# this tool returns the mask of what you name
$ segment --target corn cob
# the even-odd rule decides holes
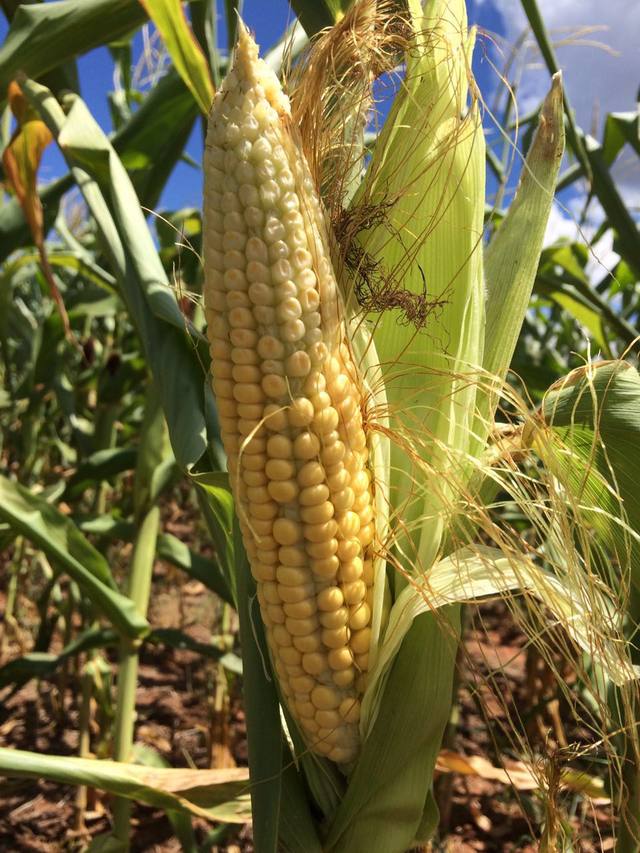
[[[205,305],[212,362],[213,385],[233,493],[281,694],[311,750],[340,763],[350,763],[357,755],[360,702],[368,669],[373,591],[374,500],[363,417],[365,412],[362,386],[347,337],[342,304],[330,258],[327,226],[321,204],[303,154],[292,137],[289,102],[275,75],[259,57],[257,46],[241,22],[232,68],[215,97],[209,121],[205,155]]]

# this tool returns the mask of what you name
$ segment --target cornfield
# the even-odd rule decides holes
[[[640,851],[640,761],[637,626],[640,516],[639,233],[621,167],[638,175],[638,109],[606,113],[596,136],[582,129],[565,90],[557,50],[584,40],[588,27],[563,40],[548,30],[535,0],[514,4],[527,29],[510,49],[468,19],[478,11],[458,0],[293,0],[287,30],[267,49],[248,3],[189,0],[52,0],[46,3],[2,3],[8,24],[1,51],[3,207],[0,211],[2,471],[0,478],[1,605],[0,840],[6,850],[147,850],[369,853],[439,850]],[[547,93],[529,112],[519,113],[519,90],[532,58],[548,72]],[[102,62],[114,83],[98,113],[79,93]],[[549,237],[548,223],[583,200],[573,238]],[[172,208],[169,198],[196,193],[195,206]]]

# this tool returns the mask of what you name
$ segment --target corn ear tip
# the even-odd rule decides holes
[[[236,9],[237,19],[237,23],[236,42],[234,50],[234,59],[233,64],[236,68],[240,63],[246,68],[257,61],[259,57],[259,48],[249,29]]]
[[[236,8],[237,24],[236,43],[240,43],[247,41],[253,42],[254,41],[249,30],[242,17],[239,11]]]

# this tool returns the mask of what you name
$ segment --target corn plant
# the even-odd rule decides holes
[[[450,705],[457,630],[456,607],[438,619],[433,610],[475,597],[520,587],[539,596],[586,650],[597,645],[608,676],[622,685],[635,677],[631,662],[615,651],[621,625],[597,644],[608,602],[576,561],[557,559],[562,546],[575,553],[558,520],[531,513],[556,565],[548,574],[504,532],[491,530],[479,500],[480,480],[502,480],[482,462],[497,405],[530,294],[564,142],[560,80],[555,78],[528,158],[519,195],[483,259],[484,138],[469,68],[474,35],[467,32],[464,4],[430,4],[392,26],[373,4],[361,3],[310,54],[289,102],[241,23],[232,68],[214,100],[207,140],[204,235],[207,315],[213,378],[231,485],[251,569],[266,641],[279,689],[271,691],[273,762],[254,738],[253,782],[279,772],[277,703],[282,703],[292,749],[327,757],[347,780],[337,803],[323,801],[317,763],[302,767],[328,823],[321,834],[322,850],[402,850],[428,839],[432,830],[431,779]],[[406,74],[359,185],[354,189],[334,246],[316,187],[324,187],[329,213],[341,204],[363,152],[361,111],[367,103],[372,64],[401,43],[404,24]],[[271,820],[278,792],[254,792],[254,818],[274,846],[279,832]],[[472,545],[479,525],[498,547]],[[326,66],[337,72],[338,80],[316,80]],[[257,616],[241,607],[254,630]]]
[[[166,808],[185,849],[197,849],[184,813],[232,824],[252,820],[256,850],[402,851],[434,839],[439,819],[432,781],[454,698],[461,634],[461,607],[489,596],[504,599],[543,658],[564,655],[579,676],[580,691],[558,684],[576,715],[594,727],[610,768],[606,788],[620,821],[618,850],[637,850],[638,755],[635,650],[638,508],[634,491],[640,395],[636,370],[625,361],[588,365],[561,379],[558,362],[537,371],[527,355],[526,336],[537,323],[557,337],[560,307],[582,320],[609,356],[635,341],[630,290],[622,320],[563,248],[541,249],[566,138],[578,162],[560,182],[591,173],[626,254],[617,275],[632,282],[637,229],[623,213],[607,170],[633,123],[616,117],[601,151],[575,127],[535,3],[524,4],[554,81],[530,126],[530,144],[515,200],[486,223],[485,163],[504,177],[504,166],[485,145],[482,97],[470,71],[476,34],[468,29],[464,0],[293,4],[312,41],[292,33],[264,57],[236,12],[228,17],[230,56],[221,55],[212,35],[212,5],[190,2],[192,33],[178,3],[67,0],[18,9],[0,56],[0,78],[9,89],[19,120],[14,153],[32,131],[59,144],[70,173],[37,196],[18,192],[21,174],[12,172],[17,198],[0,211],[0,244],[4,256],[22,245],[29,230],[35,246],[4,264],[3,278],[37,305],[43,343],[31,341],[12,311],[2,333],[5,386],[27,411],[12,402],[12,418],[24,425],[25,464],[17,476],[0,479],[2,531],[21,537],[17,565],[29,543],[52,564],[50,594],[67,618],[63,653],[50,654],[44,630],[37,651],[0,669],[1,684],[50,675],[85,653],[85,699],[98,691],[99,649],[118,648],[112,761],[88,759],[86,714],[78,759],[0,749],[0,771],[11,776],[41,776],[115,794],[113,831],[105,843],[128,849],[131,799]],[[250,769],[184,771],[145,766],[132,747],[138,651],[147,642],[171,642],[145,620],[153,558],[158,553],[199,579],[238,612]],[[81,37],[85,48],[122,36],[150,14],[175,64],[134,112],[131,88],[111,102],[118,131],[108,139],[77,94],[64,94],[64,63]],[[163,250],[156,249],[140,205],[154,206],[199,110],[209,114],[204,169],[203,304],[182,315],[166,267],[178,257],[165,236],[174,216],[158,227]],[[51,428],[45,387],[57,353],[65,353],[55,390],[68,423],[79,424],[96,380],[75,412],[68,393],[80,326],[132,351],[124,386],[98,382],[94,445],[68,431],[82,464],[64,491],[33,489],[48,472],[41,436]],[[157,501],[178,464],[189,480],[216,548],[216,561],[207,561],[160,531]],[[544,806],[540,842],[545,850],[565,845],[556,789],[591,790],[573,759],[530,754]],[[58,216],[55,229],[64,244],[45,244],[44,235],[62,194],[74,182],[81,190],[92,224],[81,245]],[[136,468],[129,523],[108,514],[104,483],[114,472]],[[135,544],[123,590],[91,537],[119,536]],[[135,454],[116,444],[115,420],[137,405],[146,412]],[[374,124],[376,81],[388,79],[397,91],[379,132]],[[507,498],[527,524],[526,543],[503,512]],[[110,295],[104,314],[91,313],[89,284]],[[34,299],[33,269],[59,314],[46,315],[46,299]],[[95,484],[89,519],[79,514],[86,482]],[[525,735],[514,720],[507,737],[527,756]],[[64,48],[39,49],[43,23]],[[74,606],[82,610],[84,631],[74,638],[69,627]],[[203,273],[189,257],[185,275],[197,291]],[[175,217],[201,236],[198,214]],[[67,601],[57,582],[64,573],[75,581]],[[201,644],[198,650],[219,661],[224,650]],[[519,392],[510,365],[524,377]],[[544,400],[534,412],[527,395]]]

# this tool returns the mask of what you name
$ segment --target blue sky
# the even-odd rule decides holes
[[[96,119],[108,133],[113,130],[107,98],[108,93],[114,89],[112,57],[105,46],[78,58],[78,67],[81,84],[81,94]],[[291,10],[286,0],[245,0],[242,17],[255,34],[262,48],[265,49],[278,40],[293,17]],[[184,207],[200,207],[202,179],[199,171],[184,163],[179,163],[165,189],[158,207],[162,210]],[[45,154],[41,167],[41,180],[47,182],[67,171],[62,156],[53,144]],[[200,125],[196,123],[187,147],[187,152],[197,163],[202,160],[202,135]],[[482,25],[490,29],[500,26],[500,18],[490,6],[483,10]],[[484,77],[491,74],[479,51],[476,71],[482,86]],[[134,43],[134,59],[142,52],[142,38],[137,36]],[[221,45],[226,44],[225,22],[221,19],[219,37]],[[0,24],[0,39],[4,39],[7,28],[4,18]],[[469,5],[469,12],[472,22],[477,4],[472,0]]]
[[[636,0],[616,0],[605,5],[598,0],[539,0],[540,9],[555,39],[560,42],[577,33],[582,25],[600,27],[583,35],[578,44],[559,45],[558,54],[561,65],[566,65],[566,84],[580,123],[586,127],[601,124],[603,106],[619,110],[633,110],[640,69],[640,50],[637,39],[640,28],[640,2]],[[501,65],[504,58],[500,53],[519,37],[526,24],[519,0],[468,0],[469,23],[478,25],[481,31],[474,59],[474,68],[481,91],[489,102],[497,81],[491,62]],[[113,64],[107,48],[99,48],[78,59],[83,96],[97,120],[107,132],[113,130],[106,96],[113,88]],[[263,49],[267,49],[283,32],[293,16],[286,0],[245,0],[242,16],[254,32]],[[159,210],[200,206],[202,179],[199,170],[180,162],[169,182],[158,206]],[[548,75],[531,51],[522,55],[519,100],[522,111],[538,102],[548,87]],[[47,182],[67,170],[55,146],[50,146],[42,165],[41,179]],[[196,124],[186,150],[196,162],[200,162],[202,153],[202,130]],[[620,180],[631,195],[640,194],[639,173],[632,168],[630,173],[621,172]],[[578,209],[580,190],[577,186],[563,197],[564,203]],[[557,208],[556,224],[562,233],[563,220],[571,221],[568,211]],[[139,55],[142,45],[142,38],[137,35],[133,53]],[[227,42],[222,21],[218,37],[223,45]],[[599,39],[611,48],[608,52],[592,43]],[[7,23],[0,23],[0,39],[4,38]]]

